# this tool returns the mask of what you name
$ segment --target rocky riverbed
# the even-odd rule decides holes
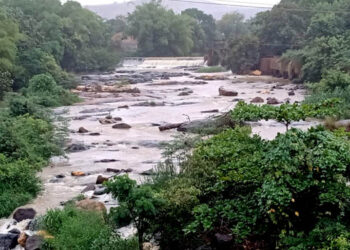
[[[303,100],[305,92],[300,85],[292,84],[285,80],[266,76],[233,76],[230,72],[210,74],[201,74],[178,68],[161,69],[154,68],[146,70],[142,68],[122,68],[104,75],[89,75],[81,77],[81,84],[75,91],[84,101],[73,106],[56,109],[55,113],[68,119],[70,132],[66,156],[52,159],[52,163],[39,174],[43,184],[43,190],[39,196],[23,208],[31,208],[35,210],[37,215],[43,214],[49,209],[60,207],[65,202],[81,194],[105,204],[108,210],[111,206],[117,206],[117,202],[105,193],[101,183],[108,178],[118,174],[128,173],[130,177],[142,182],[143,178],[151,173],[150,171],[161,159],[162,143],[172,140],[173,136],[180,132],[176,130],[177,126],[172,129],[159,129],[167,125],[176,125],[205,118],[224,113],[232,109],[239,100],[243,100],[247,102],[268,103],[275,105],[288,101],[293,102]],[[270,139],[275,137],[277,133],[285,130],[285,126],[273,121],[253,123],[253,132],[260,134],[263,138]],[[0,221],[0,234],[16,228],[21,231],[26,230],[28,222],[15,223],[11,215],[11,219],[4,219]],[[300,128],[306,128],[313,124],[305,122],[300,122],[291,125]]]

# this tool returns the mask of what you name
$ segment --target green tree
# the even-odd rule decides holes
[[[12,90],[13,80],[11,78],[11,74],[8,72],[1,72],[0,70],[0,100],[2,100],[4,96],[5,92],[7,92]]]
[[[146,186],[137,186],[135,181],[130,179],[126,174],[122,176],[116,176],[113,180],[106,183],[107,190],[120,202],[120,206],[111,210],[112,215],[118,226],[122,225],[129,220],[133,222],[138,231],[139,248],[142,250],[143,237],[146,232],[151,226],[151,220],[155,218],[159,211],[158,209],[162,202],[160,198],[156,197],[151,188]]]
[[[181,56],[188,55],[193,47],[191,19],[186,15],[177,15],[171,10],[166,10],[159,2],[153,1],[152,2],[138,6],[134,12],[128,16],[128,34],[132,35],[138,40],[139,54],[143,56]]]
[[[223,65],[230,69],[233,73],[240,74],[245,74],[257,68],[258,66],[260,53],[259,48],[259,42],[258,38],[253,35],[245,35],[240,37],[229,40],[228,45],[226,48],[226,57],[224,58]]]
[[[222,18],[222,19],[217,22],[217,28],[219,32],[223,33],[226,39],[236,39],[246,34],[248,30],[246,25],[244,21],[244,15],[241,14],[237,12],[234,12],[229,14],[225,14]]]

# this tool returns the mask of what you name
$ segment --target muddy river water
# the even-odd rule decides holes
[[[117,69],[127,77],[131,69],[133,74],[146,71],[153,72],[166,72],[190,73],[186,75],[161,79],[131,85],[138,89],[140,93],[112,93],[78,92],[83,101],[75,105],[61,108],[54,111],[68,119],[70,132],[69,136],[70,144],[83,145],[85,150],[77,152],[68,152],[66,156],[53,159],[51,165],[43,169],[40,175],[43,185],[43,189],[40,195],[26,206],[33,208],[41,215],[49,209],[60,207],[61,203],[78,196],[87,185],[95,184],[98,175],[109,177],[116,174],[111,172],[107,172],[107,168],[118,170],[128,170],[129,176],[141,181],[143,172],[152,169],[161,158],[161,143],[172,139],[178,132],[174,130],[160,131],[158,126],[167,123],[178,123],[205,118],[213,115],[213,113],[202,113],[208,110],[219,110],[215,115],[226,112],[235,107],[238,98],[249,102],[256,97],[262,97],[265,101],[269,97],[273,97],[282,102],[289,100],[293,102],[303,100],[305,94],[303,89],[282,79],[261,76],[261,77],[234,76],[229,72],[210,74],[224,77],[226,80],[211,80],[204,84],[193,84],[198,76],[209,75],[196,73],[179,68],[179,61],[175,68],[170,65],[159,67],[154,62],[151,69],[136,65],[131,65],[127,68]],[[285,130],[284,126],[274,121],[263,121],[253,125],[253,132],[259,134],[264,138],[271,139],[275,137],[277,133]],[[98,118],[103,118],[107,115],[122,118],[122,122],[130,125],[131,129],[113,129],[111,124],[101,124]],[[234,97],[219,96],[219,87],[238,92],[238,96]],[[104,202],[107,206],[115,206],[116,202],[110,199],[107,194],[94,196],[99,200]],[[291,125],[300,128],[308,128],[312,123],[302,122]],[[71,175],[72,170],[84,172],[86,176],[76,177]],[[0,232],[5,228],[7,219],[0,221]],[[84,127],[89,133],[76,133],[80,127]],[[84,194],[91,196],[94,191],[90,191]],[[294,90],[294,95],[289,96],[290,90]],[[145,105],[146,101],[152,105]],[[179,94],[185,91],[186,95]]]

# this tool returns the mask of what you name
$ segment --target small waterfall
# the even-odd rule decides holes
[[[137,66],[139,68],[144,68],[167,69],[183,67],[200,67],[205,65],[204,60],[202,57],[147,57],[143,58],[137,57],[131,57],[129,58],[125,58],[123,62],[123,67],[133,67]]]

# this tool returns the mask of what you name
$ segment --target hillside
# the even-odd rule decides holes
[[[242,14],[247,18],[254,16],[258,12],[266,10],[266,8],[239,7],[234,6],[230,6],[207,4],[192,3],[184,2],[182,3],[169,0],[164,0],[163,5],[174,10],[174,11],[178,13],[186,9],[191,8],[196,8],[205,12],[212,15],[215,19],[219,19],[225,14],[231,12],[236,11]],[[103,18],[110,19],[120,15],[126,15],[132,12],[136,6],[148,1],[150,0],[136,0],[123,3],[116,3],[104,5],[85,6],[85,7],[103,17]]]

